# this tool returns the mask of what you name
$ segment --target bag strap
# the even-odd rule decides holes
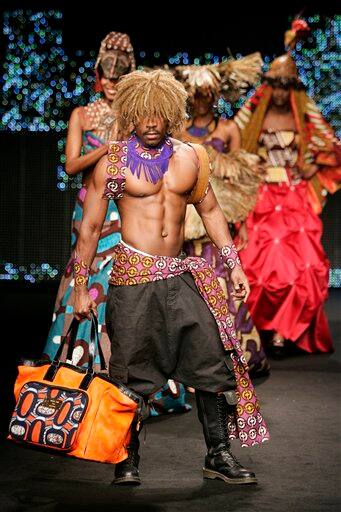
[[[187,204],[195,204],[200,202],[204,198],[207,188],[209,184],[209,180],[211,172],[209,156],[206,150],[202,145],[198,144],[190,143],[189,145],[193,148],[198,158],[199,162],[199,171],[197,181],[195,186],[187,199]]]
[[[91,312],[91,327],[89,349],[89,357],[91,360],[95,360],[96,348],[97,345],[100,361],[100,366],[102,371],[107,369],[103,352],[102,348],[100,344],[99,337],[98,320],[96,316]],[[68,360],[72,360],[72,355],[74,348],[76,336],[71,335],[66,358]],[[66,340],[68,333],[65,338]],[[70,331],[72,323],[69,330]]]
[[[96,315],[91,311],[92,324],[91,327],[91,333],[89,351],[89,357],[91,353],[92,361],[92,367],[94,362],[96,351],[96,345],[97,347],[100,360],[100,366],[102,371],[107,369],[103,352],[102,348],[100,344],[99,336],[98,319]]]
[[[63,337],[62,338],[60,344],[56,353],[53,359],[52,363],[58,364],[62,355],[62,353],[68,337],[69,337],[70,334],[70,345],[73,347],[77,335],[79,324],[78,320],[74,317],[65,336]]]
[[[66,334],[62,339],[54,358],[44,377],[45,380],[53,381],[57,370],[61,362],[62,353],[68,337],[70,334],[70,340],[67,357],[71,356],[74,346],[78,330],[79,324],[78,320],[74,317]],[[93,369],[96,349],[97,344],[100,360],[101,370],[106,370],[104,355],[99,341],[98,324],[97,318],[92,311],[91,314],[91,327],[90,331],[89,354],[87,366],[87,374],[91,374],[95,373]]]

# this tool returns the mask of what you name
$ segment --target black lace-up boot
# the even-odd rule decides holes
[[[228,402],[224,394],[220,394],[200,391],[196,391],[196,399],[198,410],[199,421],[202,423],[204,435],[207,447],[207,453],[205,459],[205,465],[203,469],[203,474],[204,478],[213,479],[220,479],[229,484],[250,484],[257,483],[255,474],[249,470],[245,469],[231,452],[227,426]]]
[[[138,469],[140,458],[138,452],[140,444],[138,437],[140,432],[133,428],[131,436],[131,440],[128,447],[127,446],[128,455],[127,459],[115,465],[115,477],[111,485],[134,485],[136,486],[142,484],[139,475],[139,469]]]

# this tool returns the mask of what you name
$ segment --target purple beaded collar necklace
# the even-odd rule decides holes
[[[169,161],[173,153],[173,145],[170,139],[167,136],[158,146],[151,148],[145,148],[135,134],[128,139],[127,145],[128,149],[127,156],[127,165],[134,176],[135,174],[139,180],[142,172],[143,172],[146,180],[154,184],[156,184],[164,175],[168,169]]]

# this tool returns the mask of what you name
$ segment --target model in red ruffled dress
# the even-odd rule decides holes
[[[316,106],[306,94],[298,80],[296,66],[290,55],[285,55],[275,60],[265,76],[265,81],[236,116],[235,121],[240,129],[242,137],[242,147],[261,156],[267,171],[267,182],[261,186],[256,206],[247,219],[249,242],[245,250],[241,252],[242,263],[251,285],[251,293],[248,301],[252,317],[258,329],[272,332],[272,343],[276,354],[283,354],[284,341],[289,340],[296,343],[297,347],[308,352],[328,352],[334,349],[326,316],[323,309],[328,293],[329,262],[321,244],[322,223],[319,217],[327,192],[335,192],[340,175],[339,146],[332,130],[323,119]]]

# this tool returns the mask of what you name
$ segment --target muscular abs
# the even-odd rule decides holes
[[[177,256],[181,250],[183,242],[183,230],[188,194],[193,188],[196,182],[198,174],[198,161],[194,151],[191,147],[173,140],[174,150],[168,169],[162,180],[155,184],[147,182],[143,176],[138,178],[130,173],[130,171],[126,172],[126,185],[124,197],[117,203],[122,220],[122,238],[125,242],[142,251],[152,254],[159,254],[171,256]]]

